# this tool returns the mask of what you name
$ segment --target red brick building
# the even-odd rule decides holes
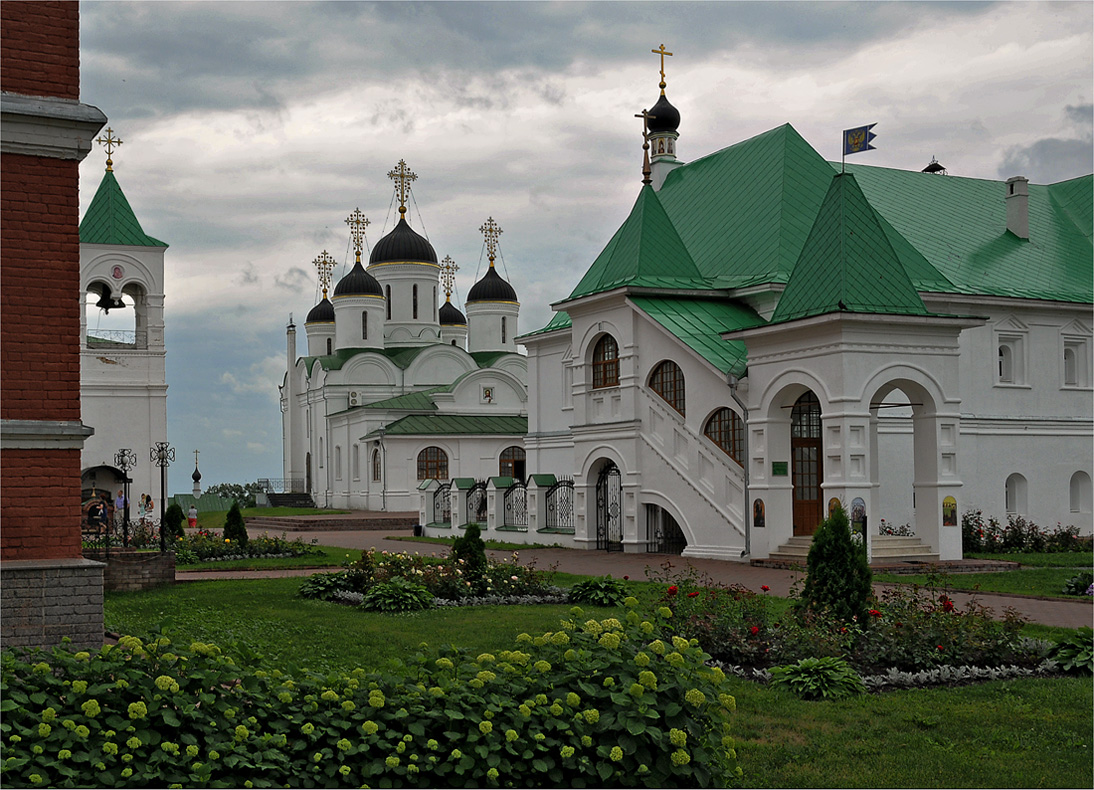
[[[99,109],[79,102],[79,4],[74,2],[8,2],[0,4],[0,253],[4,259],[0,275],[0,543],[0,624],[4,646],[56,644],[66,635],[76,644],[93,645],[102,642],[102,566],[82,557],[80,526],[80,453],[85,438],[93,432],[80,421],[80,308],[78,166],[107,119]]]

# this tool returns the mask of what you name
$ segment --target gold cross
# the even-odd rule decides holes
[[[357,262],[360,263],[361,258],[362,242],[365,229],[371,222],[363,215],[358,207],[350,216],[345,219],[346,224],[350,226],[351,230],[351,236],[353,240]]]
[[[389,178],[393,179],[396,183],[396,189],[400,202],[400,218],[402,219],[406,211],[406,199],[409,192],[411,182],[417,179],[417,175],[410,171],[404,160],[400,160],[394,169],[387,174]]]
[[[97,138],[96,141],[105,147],[108,155],[106,166],[107,172],[112,172],[112,161],[111,157],[115,147],[119,146],[124,142],[118,138],[113,137],[113,131],[109,126],[106,130],[106,136]]]
[[[455,274],[459,267],[450,256],[446,255],[440,265],[441,279],[446,295],[446,302],[450,302],[450,297],[453,290]]]
[[[330,286],[333,269],[337,262],[324,250],[313,262],[317,269],[319,281],[323,291],[323,298],[326,299],[329,286]]]
[[[194,452],[195,456],[195,466],[197,469],[198,463],[198,455],[200,451],[199,450],[195,450]]]
[[[664,66],[664,56],[673,56],[673,53],[665,50],[664,44],[661,44],[659,49],[650,50],[654,54],[659,54],[661,57],[661,65],[660,69],[661,81],[659,85],[662,95],[664,95],[664,90],[666,86]]]
[[[495,222],[492,217],[488,217],[488,220],[480,227],[480,231],[484,234],[490,265],[493,268],[497,248],[498,238],[503,231]]]

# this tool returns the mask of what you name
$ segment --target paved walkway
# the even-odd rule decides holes
[[[804,572],[753,566],[747,563],[651,554],[632,554],[560,548],[524,548],[517,553],[522,564],[534,560],[537,568],[582,575],[608,575],[642,581],[647,580],[647,570],[656,571],[667,561],[677,570],[689,565],[718,582],[741,585],[755,591],[766,585],[773,595],[786,597],[794,583],[803,580]],[[1087,600],[1071,601],[979,592],[975,597],[1001,618],[1007,609],[1013,609],[1030,621],[1051,626],[1075,628],[1092,625],[1094,606]],[[442,545],[393,540],[387,536],[410,536],[412,530],[332,531],[300,532],[292,534],[307,543],[314,539],[320,544],[358,550],[372,548],[386,551],[446,555],[447,547]],[[298,568],[266,571],[176,571],[178,581],[232,578],[247,579],[310,575],[318,570]],[[951,596],[959,606],[964,606],[974,595],[954,591]],[[501,559],[511,557],[512,551],[488,551],[491,556]],[[877,584],[874,589],[880,593],[887,585]]]

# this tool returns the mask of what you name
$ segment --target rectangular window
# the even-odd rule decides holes
[[[362,311],[362,339],[367,340],[368,338],[368,315],[367,311]]]
[[[352,447],[351,464],[351,469],[353,480],[360,480],[360,449],[358,444],[354,444]]]

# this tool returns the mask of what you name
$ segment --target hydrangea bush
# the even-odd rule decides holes
[[[692,641],[666,633],[671,609],[643,619],[631,597],[624,619],[586,620],[579,608],[552,633],[518,636],[512,650],[474,656],[461,649],[426,650],[393,669],[336,675],[250,670],[211,645],[173,646],[166,637],[146,642],[128,636],[96,653],[56,650],[22,657],[3,652],[0,775],[6,787],[114,787],[125,786],[302,787],[600,786],[697,787],[726,786],[740,775],[728,720],[736,702],[724,689],[722,670],[706,666],[707,655]]]

